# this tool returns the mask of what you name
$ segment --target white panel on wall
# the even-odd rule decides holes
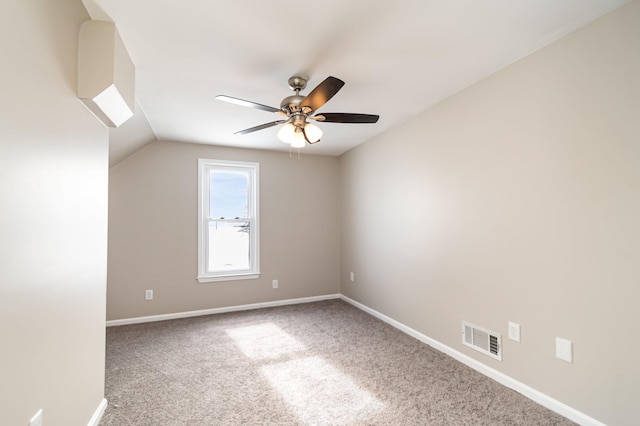
[[[78,60],[78,96],[89,109],[106,125],[110,127],[118,127],[134,115],[135,107],[135,68],[113,22],[92,20],[84,23],[81,28],[79,37]]]

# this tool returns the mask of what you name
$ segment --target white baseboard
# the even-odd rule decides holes
[[[103,398],[93,415],[88,424],[88,426],[98,426],[101,419],[107,407],[107,399]]]
[[[343,295],[339,295],[341,299],[383,321],[405,333],[438,350],[448,355],[488,377],[518,392],[539,404],[581,425],[588,426],[606,426],[605,424],[543,393],[472,358],[421,333],[379,312]]]
[[[149,316],[115,320],[106,321],[107,327],[124,325],[151,322],[192,317],[231,312],[273,307],[296,304],[307,303],[340,298],[341,294],[331,294],[326,295],[300,298],[250,304],[201,310]]]

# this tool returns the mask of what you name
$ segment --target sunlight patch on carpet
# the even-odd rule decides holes
[[[283,356],[288,356],[298,352],[306,350],[306,346],[271,322],[257,325],[226,330],[226,333],[236,342],[243,354],[249,358],[256,360],[278,359]]]
[[[276,389],[304,424],[321,425],[337,425],[353,423],[358,420],[362,420],[384,409],[384,404],[367,391],[358,386],[352,379],[332,366],[322,358],[316,357],[298,358],[279,363],[265,365],[260,369],[273,388]]]

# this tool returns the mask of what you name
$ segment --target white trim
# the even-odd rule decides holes
[[[260,275],[260,225],[259,221],[260,209],[259,202],[260,198],[259,179],[260,170],[258,162],[233,161],[199,158],[198,163],[198,259],[197,280],[201,283],[205,282],[224,281],[255,278]],[[208,198],[210,194],[209,170],[213,168],[239,171],[246,173],[249,179],[248,216],[241,221],[250,223],[249,260],[248,269],[239,271],[227,271],[207,272],[208,247],[206,234],[207,225],[211,220],[210,215]],[[236,278],[240,275],[245,275],[247,278]]]
[[[316,296],[267,302],[208,309],[150,316],[106,321],[107,327],[142,323],[184,318],[247,310],[306,303],[335,299],[339,299],[342,295],[338,294],[330,294],[328,295]]]
[[[257,273],[250,273],[234,274],[214,277],[212,276],[204,276],[202,277],[198,276],[197,279],[200,283],[207,282],[224,281],[239,280],[243,280],[256,279],[260,277],[261,273],[259,272]]]
[[[95,411],[88,424],[88,426],[98,426],[101,419],[107,407],[107,401],[104,397],[102,400]]]
[[[395,320],[344,295],[340,295],[341,299],[361,310],[387,323],[403,332],[440,351],[448,355],[479,372],[488,377],[518,392],[539,404],[581,425],[588,426],[606,426],[605,424],[519,381],[480,362],[417,331]]]

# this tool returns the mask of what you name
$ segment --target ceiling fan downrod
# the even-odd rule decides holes
[[[289,96],[283,99],[280,105],[281,109],[288,115],[299,113],[301,110],[300,105],[305,98],[305,96],[300,96],[300,91],[306,87],[307,81],[306,79],[300,76],[294,76],[288,79],[288,83],[290,88],[295,91],[295,95]],[[307,114],[310,112],[312,111],[308,111]]]

